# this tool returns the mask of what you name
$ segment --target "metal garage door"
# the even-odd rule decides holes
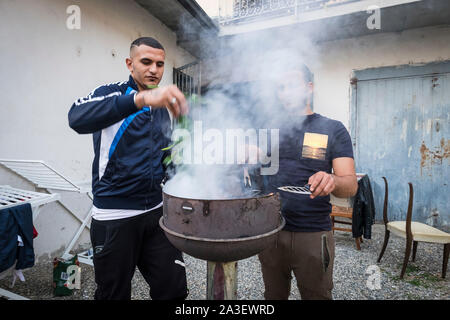
[[[355,71],[352,83],[352,94],[351,121],[357,171],[368,173],[374,190],[377,220],[382,220],[382,210],[384,195],[384,184],[381,177],[386,176],[389,183],[389,220],[404,219],[408,201],[408,182],[412,182],[414,187],[414,204],[413,219],[446,229],[450,226],[449,193],[449,161],[450,147],[449,132],[450,94],[450,61],[419,66],[390,67]]]

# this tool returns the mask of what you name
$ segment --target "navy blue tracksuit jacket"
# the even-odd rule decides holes
[[[86,97],[79,99],[73,103],[68,115],[70,127],[80,134],[93,134],[93,142],[95,155],[92,168],[92,189],[94,197],[94,204],[97,208],[108,209],[129,209],[144,210],[152,208],[162,201],[162,192],[160,184],[165,175],[164,168],[162,162],[166,154],[161,149],[169,145],[171,132],[171,122],[168,111],[164,108],[158,108],[144,107],[141,111],[134,105],[134,95],[138,89],[131,75],[128,81],[109,84],[98,87]]]

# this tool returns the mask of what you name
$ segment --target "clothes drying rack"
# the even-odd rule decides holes
[[[33,184],[37,188],[45,189],[50,194],[54,194],[54,190],[69,191],[87,195],[93,201],[93,196],[91,192],[91,188],[89,188],[78,185],[43,161],[41,160],[26,160],[4,159],[0,159],[0,164],[22,177]],[[73,256],[70,252],[78,240],[85,228],[90,229],[89,223],[92,209],[92,203],[87,213],[81,218],[61,202],[59,197],[58,200],[62,206],[70,212],[81,224],[71,241],[66,247],[61,259],[71,259]],[[78,254],[78,261],[93,266],[93,256],[91,248],[88,250]]]
[[[57,193],[50,194],[46,193],[35,192],[14,188],[7,185],[0,185],[0,210],[1,210],[28,203],[31,205],[33,216],[33,221],[35,221],[39,214],[43,205],[56,201],[60,200],[60,195]],[[13,293],[4,289],[0,288],[0,296],[6,297],[10,299],[19,300],[29,300],[22,296]],[[3,273],[7,272],[9,270],[5,270]]]

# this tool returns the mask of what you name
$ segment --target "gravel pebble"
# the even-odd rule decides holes
[[[379,299],[398,300],[429,299],[450,300],[450,287],[449,274],[446,279],[440,278],[442,265],[443,251],[443,245],[424,243],[419,243],[415,262],[409,262],[407,271],[403,280],[399,279],[400,272],[404,254],[405,240],[392,235],[381,263],[376,263],[384,238],[384,225],[377,224],[372,227],[372,239],[368,240],[364,239],[361,245],[361,251],[356,250],[355,242],[350,233],[335,231],[336,249],[336,255],[334,269],[334,281],[333,298],[339,300],[364,300]],[[54,297],[52,286],[52,262],[39,262],[34,267],[24,270],[25,282],[16,281],[14,288],[10,289],[11,275],[0,280],[0,287],[31,299],[38,300],[92,300],[95,290],[94,271],[92,266],[81,264],[81,290],[74,290],[73,295],[65,297]],[[254,256],[238,262],[238,286],[237,295],[239,300],[255,300],[264,298],[264,287],[258,257]],[[188,299],[193,300],[202,300],[206,298],[206,262],[184,254],[186,266],[188,286],[190,291]],[[132,299],[137,300],[150,299],[148,286],[138,269],[132,280]],[[379,270],[381,276],[378,290],[375,282],[370,282],[371,275],[374,270]],[[300,299],[300,295],[293,277],[290,299]]]

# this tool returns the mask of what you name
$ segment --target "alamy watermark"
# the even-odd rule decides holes
[[[279,160],[279,129],[261,129],[249,128],[247,129],[237,128],[221,130],[216,128],[212,128],[204,129],[202,121],[193,121],[193,130],[181,129],[174,129],[172,136],[172,141],[182,141],[173,148],[174,164],[222,164],[226,165],[233,164],[261,164],[261,175],[273,175],[278,172]]]
[[[371,30],[376,29],[381,29],[381,18],[380,7],[376,5],[372,5],[368,7],[366,13],[371,14],[366,21],[367,28]]]
[[[380,290],[381,288],[381,273],[380,268],[376,265],[372,265],[368,266],[365,272],[366,276],[368,274],[369,276],[366,281],[366,286],[371,290]]]
[[[80,289],[81,281],[81,268],[77,265],[69,265],[66,270],[66,272],[62,272],[61,275],[61,279],[66,280],[64,286],[71,290],[74,289]]]
[[[67,7],[66,12],[66,13],[69,14],[68,18],[66,20],[66,27],[70,30],[77,30],[81,29],[81,10],[79,6],[77,5],[71,5]]]

